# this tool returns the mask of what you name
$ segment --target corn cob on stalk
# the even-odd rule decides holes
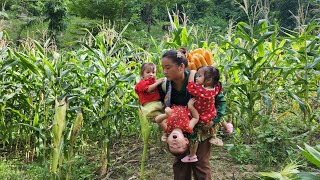
[[[149,136],[150,135],[151,129],[149,122],[145,114],[144,115],[142,111],[139,107],[139,116],[141,127],[142,136],[143,140],[143,145],[144,143],[143,150],[141,166],[140,179],[144,179],[144,170],[145,164],[147,153],[147,148]]]
[[[65,96],[59,103],[57,99],[55,101],[55,112],[53,124],[53,138],[54,142],[53,147],[53,156],[51,169],[52,175],[52,179],[56,179],[55,178],[57,174],[57,168],[59,160],[59,158],[63,144],[63,132],[65,128],[66,124],[66,116],[67,104],[67,100]]]
[[[73,151],[74,144],[82,126],[83,122],[83,116],[82,111],[79,111],[75,120],[72,125],[72,127],[69,147],[68,154],[68,167],[69,165],[68,173],[66,177],[67,180],[70,179],[72,170],[72,159],[74,154]]]

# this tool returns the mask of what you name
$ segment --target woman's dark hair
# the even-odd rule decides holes
[[[185,48],[181,48],[178,50],[170,50],[163,54],[162,58],[166,58],[165,57],[170,59],[174,62],[173,63],[179,66],[182,64],[184,64],[186,69],[188,67],[188,63],[187,59],[185,55],[186,54],[186,50]]]
[[[204,72],[204,82],[211,80],[212,80],[212,87],[214,87],[219,83],[220,77],[220,73],[218,69],[216,67],[212,66],[204,66],[199,69],[200,70],[201,68]]]
[[[147,62],[149,63],[143,63],[140,70],[140,76],[142,77],[143,76],[143,72],[145,71],[147,67],[151,67],[153,69],[151,70],[156,70],[156,65],[153,63]]]

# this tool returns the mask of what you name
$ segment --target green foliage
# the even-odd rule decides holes
[[[294,16],[299,16],[300,20],[304,19],[307,23],[311,21],[311,19],[319,18],[319,2],[315,1],[303,0],[298,1],[298,0],[293,1],[289,0],[273,0],[275,1],[271,1],[270,5],[271,13],[270,13],[273,20],[279,22],[280,26],[285,28],[292,29],[296,28],[298,23],[296,18],[298,18]],[[303,7],[303,11],[302,12],[300,11],[302,7]],[[299,4],[300,1],[300,6]]]
[[[294,143],[290,138],[288,132],[292,131],[290,128],[284,125],[280,124],[274,124],[274,122],[271,122],[255,130],[259,133],[257,137],[257,143],[256,145],[257,153],[256,157],[260,157],[256,159],[256,163],[263,168],[269,167],[273,167],[280,163],[285,161],[288,157],[288,152],[287,150],[291,148]]]
[[[17,180],[21,178],[21,172],[17,171],[13,165],[9,162],[5,160],[0,162],[0,179],[8,179]]]
[[[75,0],[69,5],[70,7],[70,11],[82,17],[85,17],[93,19],[97,19],[97,18],[101,19],[103,18],[112,22],[118,19],[119,18],[123,18],[129,20],[132,15],[136,13],[139,13],[141,9],[140,1],[132,0],[134,1],[128,1],[120,0],[122,1],[108,0],[102,0],[98,1],[94,0]]]
[[[319,173],[315,172],[302,172],[298,169],[302,166],[295,163],[290,163],[284,167],[280,172],[260,172],[259,174],[260,176],[269,177],[273,179],[285,180],[288,179],[299,179],[303,180],[307,179],[314,180],[319,179]],[[319,170],[320,166],[320,152],[315,149],[307,144],[303,144],[305,145],[305,150],[300,147],[298,147],[302,150],[302,154],[308,159],[308,161],[314,164],[318,167]]]
[[[290,164],[289,164],[285,167],[279,172],[260,172],[259,175],[261,176],[265,176],[269,177],[273,179],[286,180],[292,179],[294,175],[299,173],[300,171],[298,170],[299,166],[299,165],[292,163]]]
[[[305,149],[299,148],[302,149],[302,153],[305,158],[310,162],[318,167],[319,170],[320,168],[320,152],[318,151],[314,148],[306,144],[303,145],[305,145]]]
[[[45,17],[45,21],[49,21],[48,29],[49,31],[49,35],[52,36],[57,36],[59,32],[60,32],[66,29],[66,25],[65,20],[67,13],[67,9],[66,5],[63,0],[62,2],[61,0],[57,1],[53,0],[55,1],[49,1],[44,4],[44,7],[43,12]]]
[[[248,146],[249,145],[239,144],[235,144],[237,145],[232,145],[227,147],[230,154],[238,163],[243,164],[249,164],[253,162],[255,156],[254,156],[253,152],[252,147]]]

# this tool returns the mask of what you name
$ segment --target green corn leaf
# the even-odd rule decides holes
[[[297,180],[318,180],[320,178],[318,173],[306,172],[301,172],[296,175],[297,176]]]
[[[103,96],[103,98],[104,98],[108,97],[111,93],[112,92],[115,90],[117,84],[113,84],[111,85],[107,88],[106,92]]]
[[[41,75],[36,66],[32,63],[26,58],[24,56],[17,52],[14,52],[15,55],[19,57],[20,61],[22,66],[30,70],[37,75],[41,76]]]
[[[51,41],[51,37],[47,39],[44,45],[44,49],[45,48],[49,47]]]
[[[252,39],[251,38],[243,28],[244,27],[246,26],[243,26],[243,22],[239,22],[241,23],[238,23],[237,27],[238,29],[237,30],[237,34],[244,39],[246,39],[248,42],[252,42]]]
[[[305,145],[305,149],[306,150],[302,151],[302,153],[310,162],[314,164],[320,169],[320,152],[315,149],[312,147],[306,144],[303,145]]]
[[[176,28],[179,28],[179,19],[178,15],[174,14],[173,15],[174,22],[173,22]]]
[[[110,73],[120,65],[120,63],[127,57],[123,57],[119,59],[116,63],[112,64],[110,68],[107,73],[106,73],[104,77],[107,77],[109,73]]]
[[[278,48],[282,48],[287,41],[288,40],[284,39],[279,43]]]
[[[16,114],[20,116],[20,118],[21,118],[26,121],[29,121],[29,119],[27,118],[28,117],[23,114],[19,112],[21,111],[14,109],[13,109],[9,107],[8,107],[6,108],[5,109],[5,110],[9,110]]]
[[[297,101],[302,112],[305,113],[307,112],[306,106],[304,102],[295,94],[291,91],[287,89],[288,95],[292,98]]]
[[[34,127],[38,126],[39,122],[39,115],[36,111],[33,121],[33,126],[36,126]]]
[[[276,172],[259,172],[258,174],[261,176],[268,177],[276,179],[283,180],[283,178],[280,173]]]
[[[258,53],[259,57],[264,57],[265,53],[264,48],[264,44],[262,43],[258,45]]]
[[[186,47],[188,46],[188,34],[186,28],[184,28],[186,27],[182,28],[181,35],[181,46]]]
[[[50,62],[45,59],[43,59],[44,64],[48,67],[51,72],[50,74],[55,74],[56,75],[57,74],[53,66]]]
[[[2,63],[2,69],[1,67],[0,73],[4,72],[9,69],[16,65],[16,63],[17,65],[19,61],[18,60],[14,60],[8,59],[10,60],[5,61],[3,65]]]
[[[38,52],[41,56],[43,58],[45,53],[44,50],[44,48],[39,44],[40,43],[35,40],[33,41],[36,47],[40,52],[41,53]]]
[[[122,82],[129,82],[133,80],[134,79],[136,78],[133,76],[133,73],[129,73],[123,76],[120,76],[117,80],[117,81]]]
[[[310,69],[315,67],[320,61],[320,57],[319,57],[315,59],[313,63],[309,64],[308,67]]]
[[[255,45],[250,49],[253,50],[262,43],[263,43],[265,39],[269,38],[269,37],[275,32],[271,31],[266,33],[255,43]]]

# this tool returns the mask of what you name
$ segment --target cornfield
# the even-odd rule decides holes
[[[139,68],[142,63],[152,61],[160,67],[160,56],[168,49],[183,46],[191,50],[197,48],[202,48],[212,51],[214,59],[223,76],[222,80],[228,105],[227,113],[224,117],[233,122],[237,129],[237,133],[245,139],[245,143],[252,144],[257,141],[257,127],[265,127],[271,122],[278,122],[285,116],[289,115],[304,122],[305,126],[304,131],[308,132],[307,141],[312,142],[312,135],[319,132],[320,63],[320,37],[314,31],[320,27],[319,21],[315,20],[298,32],[290,31],[274,25],[269,25],[266,20],[260,20],[257,24],[238,23],[235,27],[230,29],[230,36],[222,37],[216,42],[198,41],[198,39],[205,39],[205,34],[200,34],[194,39],[193,29],[187,29],[186,23],[180,26],[177,15],[173,15],[171,19],[174,29],[167,40],[159,43],[151,38],[155,46],[153,50],[147,51],[122,37],[122,33],[126,31],[127,25],[121,32],[117,32],[113,29],[104,29],[96,35],[89,34],[81,41],[77,42],[77,50],[57,50],[51,46],[50,42],[27,41],[18,48],[13,47],[10,39],[6,36],[4,31],[0,31],[0,106],[0,129],[1,149],[5,149],[17,156],[23,156],[26,162],[52,160],[51,170],[53,179],[60,177],[72,178],[72,159],[79,151],[80,142],[96,142],[101,150],[101,167],[97,173],[103,176],[112,165],[113,160],[110,154],[110,145],[125,135],[132,134],[142,136],[146,144],[150,132],[141,132],[137,98],[133,89],[139,75]],[[69,170],[65,171],[61,168],[64,163],[69,164]]]

